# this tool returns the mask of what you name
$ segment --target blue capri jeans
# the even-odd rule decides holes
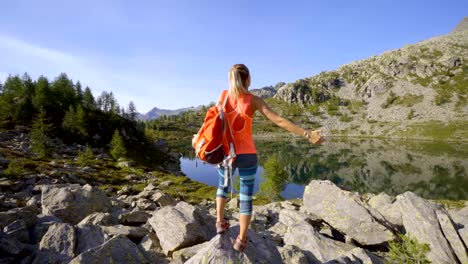
[[[239,170],[240,180],[240,214],[251,215],[252,213],[252,197],[254,188],[255,178],[257,170],[257,162],[258,164],[257,154],[238,154],[233,164],[232,172],[234,176],[236,168]],[[219,182],[217,192],[217,197],[227,198],[228,190],[231,184],[230,179],[228,179],[228,186],[223,188],[224,182],[224,166],[218,166]]]

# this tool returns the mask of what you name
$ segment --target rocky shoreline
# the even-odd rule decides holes
[[[213,202],[207,201],[194,205],[181,201],[177,201],[163,192],[167,185],[150,183],[139,193],[131,196],[123,191],[111,197],[101,190],[88,184],[55,184],[45,177],[36,177],[28,180],[15,182],[1,179],[1,183],[0,242],[0,263],[383,263],[387,257],[388,243],[398,239],[397,234],[404,233],[430,246],[427,258],[434,263],[467,263],[468,223],[468,203],[463,209],[450,210],[409,192],[393,197],[384,194],[365,196],[342,190],[329,181],[312,181],[306,188],[302,205],[287,201],[255,206],[251,227],[248,234],[249,244],[244,254],[238,254],[230,247],[238,232],[238,202],[236,197],[229,202],[227,211],[232,227],[225,235],[215,235],[215,207]],[[28,201],[7,210],[13,200],[20,198]]]
[[[192,185],[186,177],[161,173],[139,172],[128,162],[123,162],[124,169],[114,168],[123,172],[118,191],[101,183],[111,167],[109,163],[79,167],[74,164],[79,146],[66,146],[57,142],[61,159],[37,162],[35,172],[29,171],[31,164],[25,163],[26,170],[14,177],[0,177],[0,263],[361,263],[385,263],[389,258],[389,244],[400,241],[402,233],[430,246],[425,257],[434,263],[467,263],[468,225],[468,202],[462,208],[449,209],[409,192],[393,197],[383,193],[376,195],[360,194],[342,190],[329,181],[313,181],[307,186],[302,199],[272,203],[254,207],[247,250],[242,255],[232,250],[232,243],[239,231],[238,198],[233,198],[227,205],[226,214],[232,224],[230,230],[224,235],[215,235],[215,205],[213,201],[202,197],[214,197],[209,186]],[[25,135],[18,132],[2,133],[0,147],[6,158],[0,156],[0,173],[13,161],[12,156],[28,158],[29,144]],[[107,160],[106,154],[97,149],[96,161]],[[187,195],[199,196],[190,200]]]

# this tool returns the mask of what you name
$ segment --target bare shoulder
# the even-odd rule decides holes
[[[252,95],[251,102],[252,110],[255,110],[252,112],[256,112],[254,111],[261,109],[262,104],[264,104],[264,101],[259,97],[253,94]]]

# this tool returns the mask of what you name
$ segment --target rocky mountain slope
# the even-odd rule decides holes
[[[170,116],[173,115],[179,115],[184,112],[191,111],[196,111],[201,110],[202,106],[195,107],[190,107],[173,110],[161,109],[155,107],[147,113],[145,114],[138,114],[137,120],[151,120],[156,119],[164,115]]]
[[[468,69],[468,19],[466,18],[449,34],[432,38],[416,44],[410,45],[359,61],[344,65],[333,71],[325,72],[284,85],[273,95],[274,99],[301,106],[300,112],[307,117],[310,122],[318,123],[333,134],[342,135],[423,138],[433,138],[451,140],[466,140],[468,136]],[[267,93],[271,95],[272,89],[267,88]],[[255,91],[257,95],[265,91]]]

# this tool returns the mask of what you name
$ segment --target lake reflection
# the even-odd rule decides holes
[[[412,191],[425,198],[434,199],[468,200],[468,144],[413,141],[405,141],[370,139],[356,139],[354,140],[331,140],[320,146],[312,146],[303,140],[277,141],[256,141],[259,157],[259,168],[255,188],[256,193],[259,189],[259,184],[271,185],[271,181],[261,176],[264,171],[264,177],[272,176],[275,182],[282,181],[285,187],[280,194],[284,199],[302,198],[304,187],[313,179],[328,179],[345,189],[365,193],[374,193],[385,192],[392,195],[396,195],[408,191]],[[202,164],[199,160],[196,168],[193,152],[186,152],[181,159],[181,169],[190,178],[213,186],[217,185],[217,171],[214,166]],[[277,168],[282,168],[286,174],[286,178],[277,179],[275,175],[281,175]],[[263,168],[265,164],[270,164],[267,170]]]

